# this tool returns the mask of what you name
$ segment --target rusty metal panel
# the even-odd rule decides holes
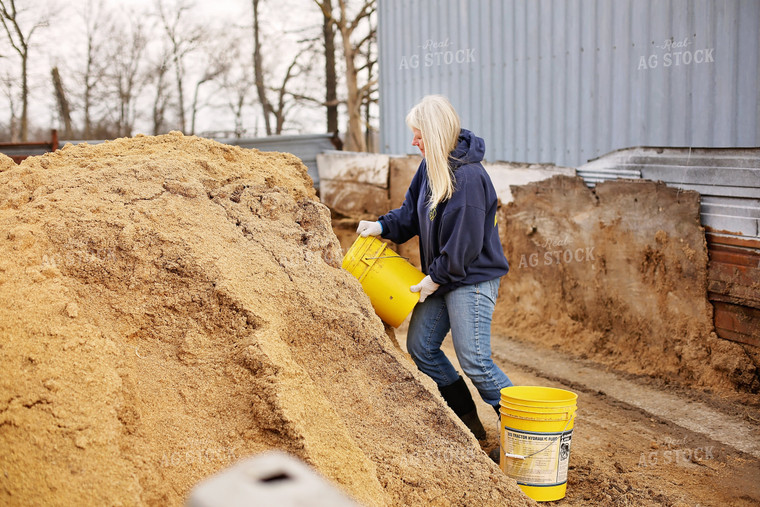
[[[714,295],[714,299],[752,307],[760,310],[760,252],[712,243],[709,248],[710,262],[708,272],[708,291]]]
[[[722,338],[737,342],[760,347],[760,310],[747,307],[719,301],[713,301],[714,311],[714,318],[716,333]]]
[[[709,258],[708,275],[708,297],[714,308],[714,322],[716,334],[722,338],[760,347],[760,241],[728,235],[706,234]]]
[[[38,156],[58,149],[59,143],[57,129],[51,130],[51,137],[50,141],[15,143],[6,142],[0,143],[0,152],[11,158],[18,164],[29,156]]]
[[[634,146],[713,147],[760,147],[760,2],[753,0],[602,0],[378,0],[379,26],[381,151],[395,154],[414,153],[404,121],[405,114],[424,94],[446,93],[462,116],[464,125],[485,138],[489,161],[547,162],[574,167],[614,150]]]

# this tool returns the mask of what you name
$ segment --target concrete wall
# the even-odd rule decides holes
[[[335,151],[318,154],[316,160],[319,173],[321,200],[335,212],[347,216],[373,218],[401,205],[408,187],[421,161],[421,157],[413,155],[403,156]],[[549,164],[521,164],[501,162],[484,162],[484,168],[489,173],[502,205],[512,201],[510,185],[521,185],[546,179],[556,175],[574,176],[576,172],[574,168],[560,167]]]

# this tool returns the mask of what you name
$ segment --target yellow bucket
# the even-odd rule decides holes
[[[537,501],[552,501],[564,498],[566,491],[570,448],[577,404],[577,394],[561,389],[536,386],[511,386],[501,390],[500,413],[500,467],[504,473],[515,480],[527,496]]]
[[[406,260],[391,249],[387,244],[372,236],[366,238],[359,236],[343,258],[342,266],[360,281],[364,291],[368,295],[376,313],[383,321],[394,327],[398,327],[411,311],[419,299],[419,293],[410,292],[409,288],[422,280],[425,275]]]

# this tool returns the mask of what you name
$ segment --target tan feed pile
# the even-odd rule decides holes
[[[6,170],[9,170],[16,167],[16,165],[14,161],[9,157],[3,154],[0,154],[0,172],[2,172]]]
[[[503,281],[495,315],[495,333],[556,348],[570,354],[602,362],[631,373],[644,374],[689,386],[729,391],[751,392],[758,371],[744,346],[718,338],[713,331],[712,307],[707,298],[707,249],[699,218],[699,194],[648,181],[611,181],[598,184],[592,193],[581,178],[559,177],[513,188],[514,201],[501,209],[502,241],[512,269]]]
[[[355,279],[339,268],[341,253],[326,207],[317,201],[304,166],[294,156],[248,150],[175,133],[158,137],[140,136],[93,146],[71,146],[0,172],[0,438],[0,504],[122,505],[178,505],[195,483],[245,456],[277,447],[301,457],[359,501],[369,505],[527,505],[532,503],[486,456],[421,375],[393,347]]]

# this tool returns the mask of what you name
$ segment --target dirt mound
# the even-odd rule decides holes
[[[720,339],[713,332],[712,307],[707,298],[707,253],[704,234],[699,221],[699,194],[648,181],[620,181],[600,183],[592,193],[580,178],[561,177],[513,188],[514,201],[502,209],[502,241],[512,268],[502,284],[495,317],[497,333],[557,348],[575,356],[592,359],[631,373],[644,374],[687,385],[729,391],[756,391],[758,370],[741,345]]]
[[[0,502],[4,504],[121,504],[178,505],[195,483],[240,458],[269,449],[280,449],[301,457],[359,501],[369,505],[527,505],[531,503],[486,456],[425,379],[394,349],[356,280],[339,268],[342,251],[330,227],[329,210],[317,201],[305,168],[295,156],[246,150],[174,133],[157,137],[140,136],[96,145],[68,146],[0,173],[0,390]]]
[[[0,172],[6,171],[16,167],[16,165],[14,161],[9,157],[1,153],[0,154]]]

